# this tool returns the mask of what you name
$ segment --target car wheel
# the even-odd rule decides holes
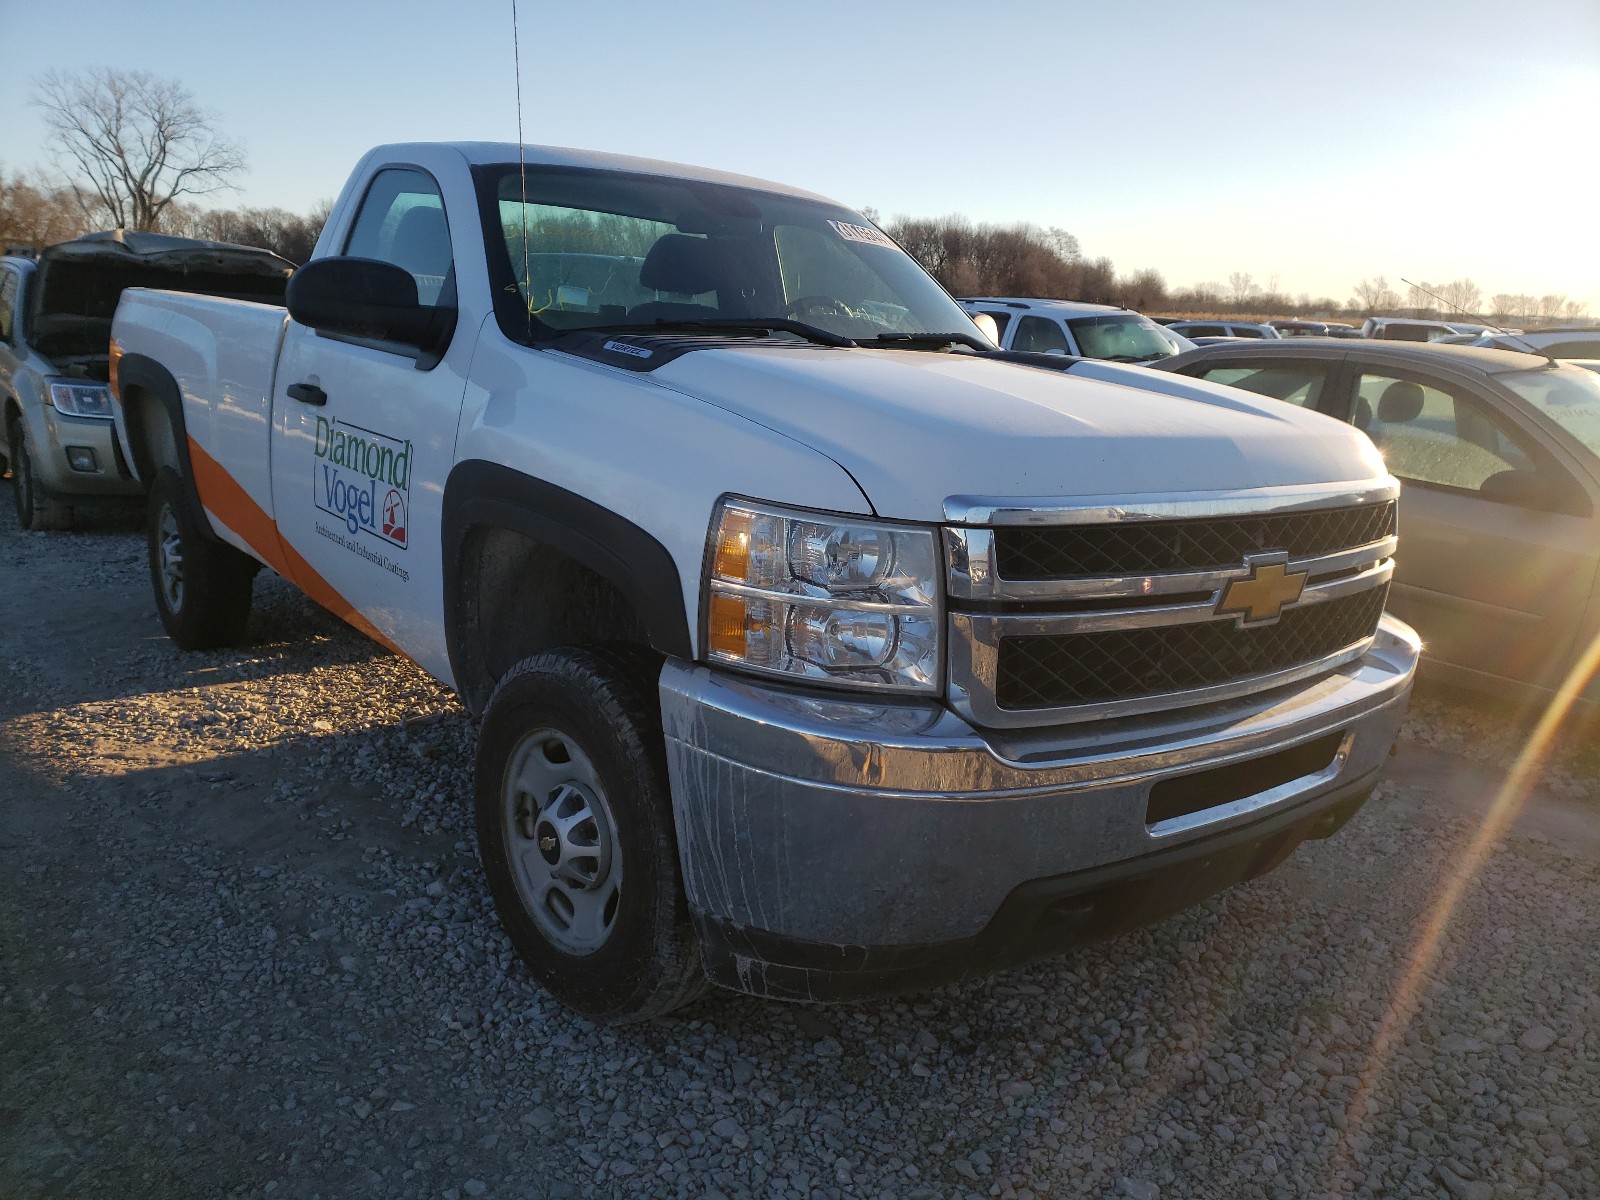
[[[37,476],[24,429],[19,421],[13,420],[9,430],[9,458],[11,463],[13,499],[19,523],[24,530],[63,530],[71,527],[74,515],[72,508],[55,500],[48,495]]]
[[[236,549],[205,534],[180,477],[170,468],[161,468],[153,483],[148,504],[148,541],[149,563],[158,614],[169,637],[183,650],[201,650],[236,644],[242,640],[250,610],[253,578],[258,567],[254,560]]]
[[[708,989],[681,883],[656,685],[661,660],[638,646],[606,646],[544,652],[517,663],[498,684],[485,711],[476,759],[475,800],[480,854],[498,913],[514,947],[540,983],[564,1005],[589,1019],[612,1023],[644,1020],[681,1007]]]

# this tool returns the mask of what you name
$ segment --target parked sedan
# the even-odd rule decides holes
[[[1421,632],[1434,673],[1466,685],[1549,693],[1600,632],[1600,374],[1507,351],[1401,342],[1298,339],[1205,346],[1152,366],[1266,395],[1353,423],[1369,434],[1403,485],[1401,542],[1389,608]],[[1600,704],[1600,677],[1589,681],[1585,697]]]

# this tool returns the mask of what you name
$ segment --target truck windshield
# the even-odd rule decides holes
[[[501,329],[516,340],[536,340],[571,331],[729,320],[789,320],[859,341],[890,334],[961,334],[981,337],[967,315],[917,263],[861,215],[820,201],[735,186],[613,171],[528,166],[525,183],[517,164],[481,168],[476,176]]]
[[[1084,357],[1117,361],[1143,362],[1173,356],[1181,349],[1165,336],[1161,328],[1147,318],[1131,313],[1114,314],[1068,319],[1067,323]]]

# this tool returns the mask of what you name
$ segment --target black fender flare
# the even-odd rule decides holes
[[[653,650],[687,660],[694,656],[678,567],[670,552],[651,534],[629,520],[583,496],[498,464],[472,458],[456,464],[447,478],[442,507],[442,559],[447,647],[453,674],[461,680],[464,665],[461,638],[466,625],[462,577],[470,530],[477,526],[507,530],[557,550],[610,583],[628,601],[643,624]]]
[[[117,402],[121,409],[127,444],[124,448],[136,475],[148,488],[160,466],[151,457],[144,427],[144,416],[141,410],[127,406],[122,399],[129,389],[136,389],[153,398],[161,405],[170,426],[179,463],[178,470],[187,496],[196,514],[203,514],[204,510],[199,496],[189,455],[189,444],[180,388],[170,371],[156,360],[144,355],[130,353],[122,355],[117,368]],[[214,539],[215,535],[203,517],[201,523],[206,533]]]

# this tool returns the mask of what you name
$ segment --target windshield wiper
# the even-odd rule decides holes
[[[858,344],[865,346],[887,346],[902,345],[914,348],[940,348],[954,344],[961,344],[980,351],[991,352],[997,348],[976,336],[960,332],[938,333],[917,333],[891,332],[864,339],[858,339]]]
[[[856,341],[814,325],[788,318],[750,317],[718,317],[714,318],[667,319],[661,318],[653,322],[577,327],[566,332],[617,332],[652,333],[702,329],[734,334],[746,333],[759,336],[772,331],[789,332],[817,344],[841,348],[852,348],[858,345]]]

